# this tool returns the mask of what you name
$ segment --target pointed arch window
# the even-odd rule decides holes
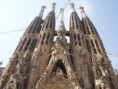
[[[61,60],[58,60],[54,67],[52,71],[51,78],[55,76],[58,71],[56,70],[60,69],[62,71],[64,78],[67,78],[67,72],[65,66]]]

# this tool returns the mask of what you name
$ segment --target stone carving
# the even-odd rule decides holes
[[[70,18],[70,28],[67,32],[64,23],[64,8],[62,8],[60,14],[62,14],[62,20],[58,31],[56,31],[55,26],[55,3],[53,3],[52,7],[52,11],[50,12],[44,21],[42,18],[45,7],[44,5],[41,9],[41,10],[40,14],[34,19],[21,39],[21,40],[13,55],[10,59],[10,61],[4,71],[0,78],[0,89],[118,89],[118,76],[116,76],[102,44],[100,37],[99,37],[95,28],[85,12],[84,7],[80,7],[82,15],[82,20],[80,20],[74,7],[74,3],[71,3],[72,11]],[[70,42],[67,42],[66,36],[70,37]],[[56,41],[54,41],[54,36],[57,36]],[[105,58],[102,61],[101,58]],[[49,0],[47,0],[48,3]]]

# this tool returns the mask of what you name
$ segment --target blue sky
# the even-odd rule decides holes
[[[118,51],[118,47],[117,49],[118,43],[118,16],[118,10],[117,8],[118,0],[72,0],[70,1],[75,3],[75,7],[81,19],[81,17],[79,8],[82,4],[84,6],[87,14],[90,18],[95,26],[100,36],[103,41],[105,48],[107,52],[117,53]],[[15,30],[23,29],[27,28],[31,21],[39,14],[41,6],[44,5],[47,7],[44,14],[44,19],[45,17],[51,9],[51,4],[52,2],[56,2],[57,3],[56,8],[56,14],[57,16],[59,12],[61,7],[64,7],[68,0],[0,0],[0,33]],[[16,47],[25,30],[24,31],[20,31],[7,34],[0,34],[0,60],[3,60],[3,65],[1,66],[6,66]],[[69,17],[71,12],[70,6],[67,6],[66,10],[65,11],[65,21],[66,29],[68,30],[69,21]],[[114,68],[118,69],[118,57],[109,55],[109,57],[112,62]],[[59,26],[60,16],[57,20],[56,27],[58,27]]]

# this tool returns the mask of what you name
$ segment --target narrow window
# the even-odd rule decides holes
[[[77,42],[75,40],[75,45],[77,45]]]
[[[71,28],[75,29],[74,22],[74,15],[72,15],[72,19],[73,27]]]
[[[86,33],[85,27],[83,22],[81,22],[82,26],[81,25],[82,30],[84,33],[85,35]]]
[[[80,47],[81,45],[80,35],[78,33],[78,39]]]
[[[72,65],[74,65],[73,58],[73,56],[71,54],[70,57]]]
[[[33,34],[36,30],[38,22],[38,20],[37,18],[34,24],[33,25],[32,32]]]
[[[95,30],[91,27],[90,27],[93,35],[94,33],[95,35],[94,31]]]
[[[109,83],[112,89],[115,89],[112,78],[109,78]]]
[[[31,26],[28,27],[28,33],[30,33],[33,27],[32,23]]]
[[[86,26],[86,29],[88,33],[89,35],[90,33],[90,29],[88,27],[87,21],[85,22]]]
[[[32,41],[30,48],[31,51],[33,51],[35,47],[37,40],[36,39]]]
[[[95,84],[94,80],[91,79],[91,89],[95,89]]]
[[[92,47],[95,53],[97,53],[92,39],[91,41],[90,39]]]
[[[78,41],[80,41],[80,35],[78,33]]]
[[[103,89],[101,87],[101,85],[99,89]]]
[[[101,64],[104,64],[105,62],[104,58],[101,59]]]
[[[48,33],[46,41],[46,44],[48,44],[48,42],[50,34]]]
[[[55,29],[55,25],[54,23],[53,26],[53,31]],[[55,17],[53,17],[53,22],[55,23]]]
[[[19,51],[21,51],[26,41],[26,37],[21,44],[19,48]]]
[[[51,15],[49,22],[50,20],[50,28],[52,28],[53,24],[52,18],[53,20],[53,15]]]
[[[99,46],[97,40],[95,40],[95,43],[100,54],[101,54],[101,51]]]
[[[40,20],[39,20],[38,24],[36,28],[36,33],[39,33],[41,29],[42,24]]]
[[[72,28],[72,16],[70,19],[70,31]]]
[[[96,72],[98,77],[102,76],[102,72],[101,71],[98,67],[96,70]]]
[[[76,41],[76,35],[74,33],[74,38]]]
[[[31,41],[31,39],[29,39],[26,44],[24,50],[25,52],[27,50],[29,45]]]
[[[48,24],[46,20],[46,28],[48,28],[48,26],[49,22]],[[49,21],[50,17],[50,16],[45,19],[47,20],[48,19]]]
[[[86,43],[87,49],[90,53],[91,50],[90,45],[88,40],[86,38]]]
[[[81,79],[80,78],[79,83],[82,88],[82,89],[85,88],[85,87],[83,79]]]
[[[77,30],[79,28],[78,23],[79,25],[78,20],[77,15],[76,17],[75,15],[76,26]]]
[[[43,45],[46,34],[47,33],[44,33],[42,39],[39,41],[41,41],[41,45]]]
[[[43,37],[43,41],[45,39],[46,33],[44,33]]]

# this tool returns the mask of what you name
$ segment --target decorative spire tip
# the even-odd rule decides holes
[[[70,5],[72,10],[75,11],[75,8],[74,5],[75,7],[74,3],[71,3]]]
[[[84,7],[82,5],[79,9],[81,10],[81,13],[85,12],[84,11]]]
[[[39,14],[39,17],[42,18],[43,17],[43,13],[46,7],[47,6],[43,6],[42,5],[41,10]]]
[[[60,11],[62,14],[62,21],[64,21],[64,8],[61,8]]]
[[[83,18],[88,16],[86,14],[83,6],[82,5],[79,9],[81,10],[81,13]]]
[[[55,12],[55,9],[56,3],[52,3],[52,11]]]
[[[47,6],[42,6],[42,10],[44,10],[46,7]]]

